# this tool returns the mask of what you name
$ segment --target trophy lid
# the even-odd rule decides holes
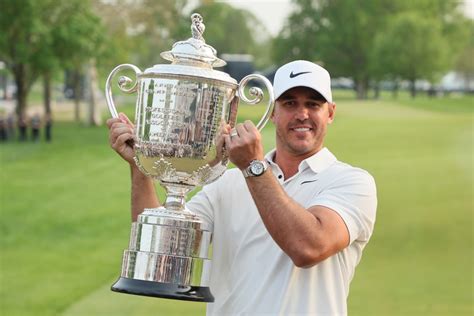
[[[172,62],[172,64],[183,65],[194,65],[199,67],[208,68],[225,66],[226,62],[216,56],[217,52],[213,47],[205,43],[203,36],[205,26],[203,23],[203,19],[201,15],[197,13],[193,13],[191,16],[191,22],[192,20],[191,29],[192,37],[185,41],[176,42],[173,46],[171,51],[161,52],[161,57]]]
[[[172,62],[171,64],[157,64],[152,67],[145,70],[143,76],[159,76],[163,75],[176,77],[185,76],[189,76],[214,80],[217,80],[226,84],[237,85],[237,81],[228,74],[224,72],[212,69],[218,67],[226,65],[226,62],[216,56],[216,50],[211,46],[206,44],[202,35],[205,28],[202,17],[197,13],[192,13],[191,18],[192,22],[191,27],[192,37],[185,41],[176,42],[173,46],[171,51],[167,51],[160,54],[163,58]]]

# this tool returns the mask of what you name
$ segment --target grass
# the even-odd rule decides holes
[[[472,269],[473,151],[473,97],[435,99],[421,98],[411,100],[407,98],[359,101],[343,97],[338,103],[336,120],[329,130],[327,146],[342,160],[370,171],[377,180],[379,203],[377,221],[373,238],[366,249],[351,286],[349,309],[351,315],[471,315],[473,311]],[[85,128],[69,122],[58,122],[54,127],[53,143],[15,143],[0,144],[0,183],[1,205],[0,238],[0,311],[5,315],[204,315],[205,304],[131,296],[110,292],[109,287],[119,275],[122,251],[127,247],[130,227],[129,206],[129,176],[127,166],[108,148],[106,127]],[[256,120],[264,113],[262,108],[240,106],[239,117]],[[263,131],[266,149],[273,147],[273,128],[270,123]]]

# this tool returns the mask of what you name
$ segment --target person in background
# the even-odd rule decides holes
[[[52,140],[52,123],[53,125],[52,117],[50,113],[48,113],[45,115],[44,124],[45,138],[46,142],[51,142]]]
[[[3,113],[0,113],[0,142],[5,142],[9,139],[8,138],[7,121]]]
[[[19,141],[26,141],[27,139],[27,128],[28,126],[26,116],[24,113],[23,115],[19,115],[17,124],[19,132]]]
[[[39,137],[41,125],[41,119],[39,114],[37,113],[35,113],[31,118],[30,124],[31,128],[31,133],[32,141],[37,142],[39,141]]]
[[[8,139],[9,139],[13,140],[15,137],[15,115],[14,113],[10,113],[7,118],[7,129]]]

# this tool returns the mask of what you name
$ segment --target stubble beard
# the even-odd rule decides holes
[[[314,130],[315,134],[308,143],[307,145],[293,144],[290,137],[289,132],[286,137],[282,136],[278,129],[276,135],[277,141],[277,147],[284,149],[289,153],[294,156],[310,156],[314,154],[319,151],[322,147],[324,138],[326,131],[319,131],[315,125]]]

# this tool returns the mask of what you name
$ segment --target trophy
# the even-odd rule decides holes
[[[117,292],[132,294],[201,302],[213,302],[214,298],[209,288],[209,270],[211,262],[209,252],[212,233],[208,225],[186,207],[186,194],[197,186],[201,186],[212,182],[222,175],[226,169],[228,160],[225,151],[220,149],[222,142],[219,125],[226,123],[234,127],[236,120],[237,107],[240,99],[249,104],[257,104],[262,101],[263,91],[257,87],[250,87],[249,96],[245,96],[245,88],[250,80],[260,81],[267,89],[269,98],[265,113],[256,126],[261,131],[273,111],[274,100],[272,84],[264,77],[256,74],[245,76],[239,83],[226,73],[212,69],[226,65],[224,61],[216,57],[216,50],[205,43],[203,36],[205,27],[201,16],[195,12],[191,17],[191,39],[174,43],[171,51],[161,53],[162,57],[172,64],[158,64],[142,72],[135,65],[123,64],[113,69],[106,81],[105,91],[107,104],[113,117],[119,117],[112,97],[111,81],[117,72],[127,69],[135,72],[136,80],[123,76],[118,79],[118,88],[125,93],[137,93],[133,146],[135,153],[135,161],[141,172],[159,182],[166,190],[166,200],[162,207],[144,210],[132,224],[129,247],[124,251],[121,275],[111,289]]]

